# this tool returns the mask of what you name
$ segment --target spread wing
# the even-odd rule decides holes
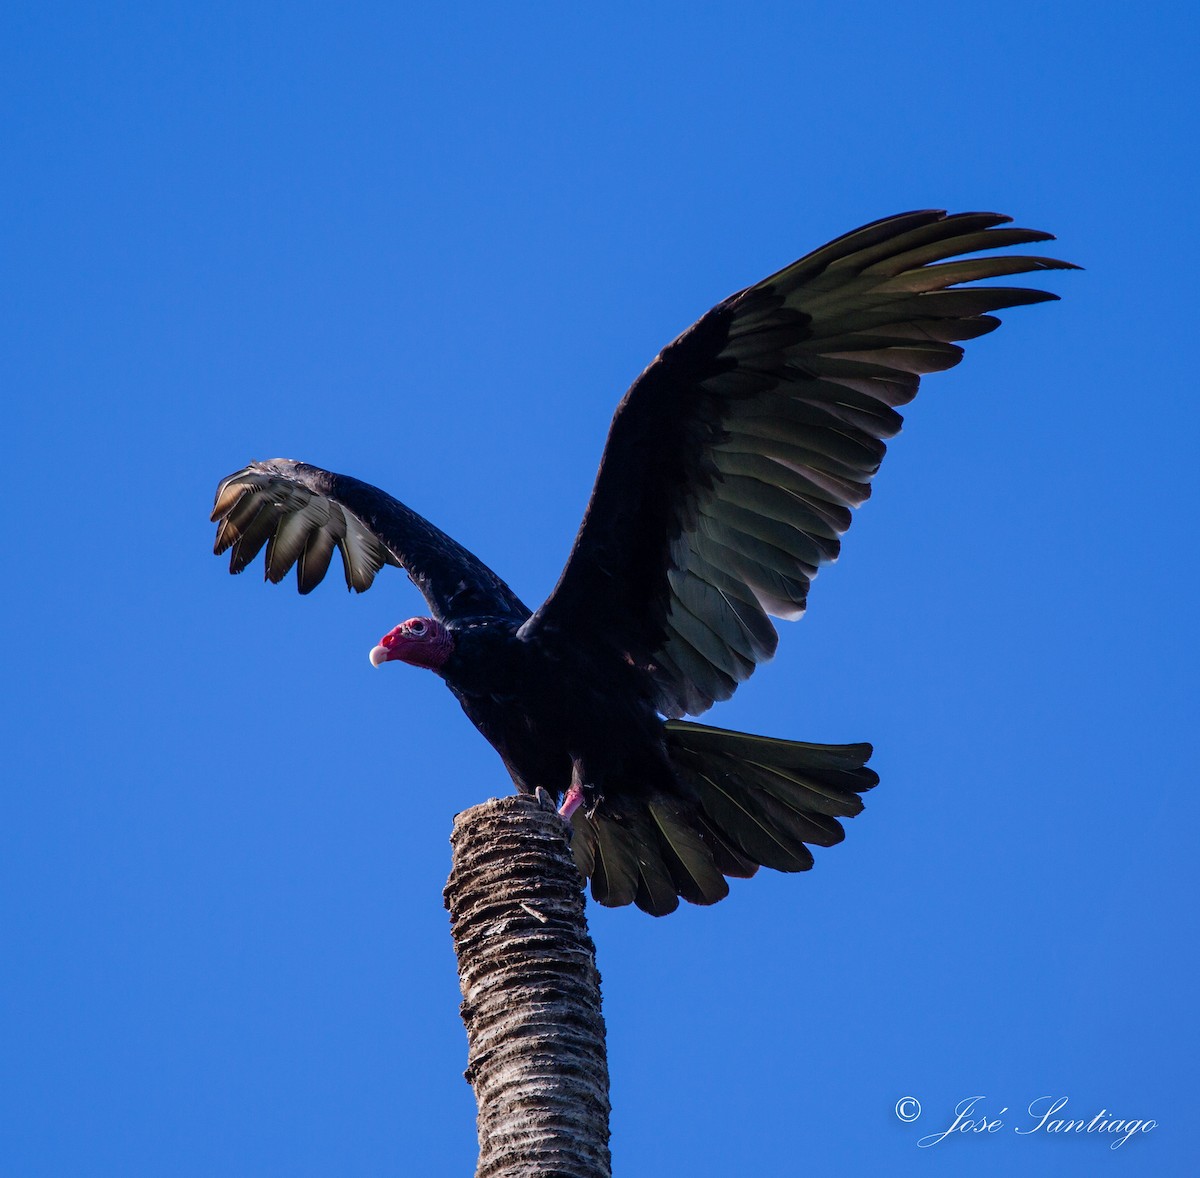
[[[889,439],[901,429],[899,407],[915,397],[921,375],[957,365],[963,350],[955,344],[997,328],[993,310],[1054,299],[1054,294],[1019,287],[962,285],[1030,271],[1076,267],[1044,257],[996,256],[961,258],[979,251],[1053,239],[1045,232],[1001,227],[1011,219],[997,214],[921,211],[886,218],[844,236],[719,304],[659,354],[632,386],[615,413],[592,496],[566,566],[554,591],[521,632],[559,630],[582,642],[607,645],[645,671],[662,714],[698,714],[729,696],[776,648],[777,634],[768,616],[798,619],[819,566],[836,558],[853,509],[865,501]]]
[[[524,621],[531,612],[490,568],[427,520],[381,490],[359,480],[291,460],[277,459],[254,463],[222,480],[217,489],[212,519],[219,524],[214,549],[218,555],[231,548],[230,572],[241,573],[266,545],[265,576],[279,583],[295,565],[299,592],[308,593],[325,577],[335,548],[341,552],[348,589],[366,591],[384,564],[404,568],[440,621],[479,616],[501,616]]]

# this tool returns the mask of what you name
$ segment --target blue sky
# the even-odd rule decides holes
[[[928,379],[846,543],[772,663],[708,718],[720,725],[815,741],[873,740],[882,781],[846,838],[805,877],[762,873],[717,907],[668,917],[591,909],[609,1025],[615,1166],[621,1174],[1181,1174],[1197,1123],[1184,1078],[1194,1070],[1195,612],[1195,17],[1186,6],[885,4],[485,6],[10,4],[3,19],[3,345],[8,535],[4,597],[3,969],[0,1170],[15,1176],[462,1175],[474,1165],[474,1116],[442,890],[453,813],[509,787],[501,765],[433,676],[405,668],[370,669],[367,650],[422,601],[395,573],[353,598],[333,578],[310,597],[226,574],[206,519],[216,481],[254,457],[295,456],[378,483],[439,523],[536,603],[556,579],[587,497],[612,408],[656,350],[723,296],[859,223],[908,208],[996,209],[1060,236],[1055,251],[1087,269],[1046,279],[1062,303],[1016,310],[952,372]],[[1015,1134],[1031,1100],[1067,1096],[1069,1113],[1157,1119],[1159,1127],[1110,1153],[1107,1138]],[[917,1148],[973,1095],[1004,1130]],[[894,1110],[909,1095],[925,1110],[909,1125]]]

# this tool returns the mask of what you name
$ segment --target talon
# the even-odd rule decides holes
[[[552,796],[544,787],[538,786],[535,791],[534,795],[540,807],[546,810],[557,810]]]

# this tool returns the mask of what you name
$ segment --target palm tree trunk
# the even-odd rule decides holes
[[[587,932],[582,888],[561,817],[532,797],[512,794],[474,807],[456,816],[452,837],[452,869],[445,891],[463,996],[461,1011],[468,1035],[468,1064],[465,1075],[477,1095],[480,1152],[476,1178],[547,1178],[610,1178],[608,1074],[595,948]]]

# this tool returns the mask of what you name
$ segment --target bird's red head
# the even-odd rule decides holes
[[[454,645],[453,634],[434,618],[418,617],[407,620],[397,626],[381,639],[380,644],[372,649],[369,656],[372,664],[377,667],[388,661],[399,661],[433,670],[440,669],[452,653]]]

